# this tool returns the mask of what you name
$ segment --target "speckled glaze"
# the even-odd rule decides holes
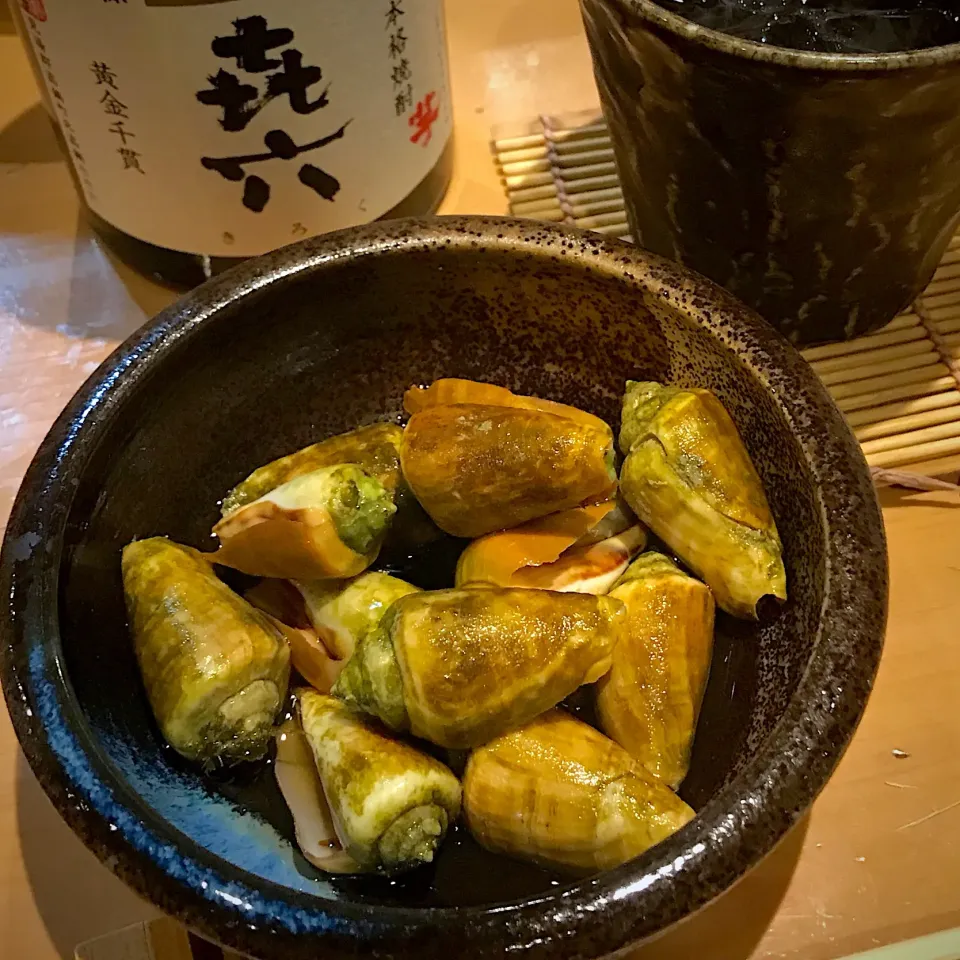
[[[603,956],[654,935],[717,896],[767,853],[810,804],[834,768],[861,715],[880,655],[886,610],[886,557],[881,519],[862,454],[824,389],[790,345],[722,290],[666,261],[623,244],[559,227],[503,219],[451,218],[363,227],[312,240],[249,262],[189,294],[124,343],[87,382],[52,428],[30,467],[11,517],[0,563],[2,680],[9,710],[29,763],[64,818],[105,864],[146,897],[203,934],[258,957],[297,960],[345,956],[486,959],[507,952],[539,959]],[[765,484],[784,542],[791,597],[778,618],[761,626],[720,618],[714,662],[684,796],[699,812],[695,820],[667,842],[618,869],[520,901],[425,909],[378,904],[298,873],[291,844],[252,811],[240,813],[169,755],[150,717],[124,625],[118,551],[131,538],[163,533],[193,545],[206,546],[220,495],[258,464],[337,431],[399,413],[403,388],[440,376],[475,377],[583,407],[616,424],[624,379],[654,379],[715,389],[736,420]]]
[[[683,263],[726,287],[799,345],[850,339],[882,326],[910,304],[929,281],[960,216],[960,110],[960,44],[910,53],[853,56],[790,51],[743,40],[695,25],[645,0],[581,0],[601,98],[613,139],[630,225],[638,244]]]

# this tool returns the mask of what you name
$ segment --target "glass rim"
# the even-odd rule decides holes
[[[949,65],[960,63],[960,42],[927,48],[889,53],[835,53],[800,50],[772,45],[745,39],[700,25],[660,6],[653,0],[599,0],[625,9],[677,36],[713,50],[733,56],[771,65],[802,70],[821,70],[839,73],[896,71]]]

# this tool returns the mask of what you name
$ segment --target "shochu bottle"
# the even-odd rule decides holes
[[[178,287],[192,286],[233,263],[308,236],[359,223],[434,211],[450,178],[452,117],[447,71],[442,0],[10,0],[17,21],[92,226],[111,250],[134,268]]]

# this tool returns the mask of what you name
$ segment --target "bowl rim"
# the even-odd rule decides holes
[[[882,520],[867,465],[855,439],[821,383],[791,345],[726,292],[692,272],[625,243],[564,226],[500,217],[461,216],[402,220],[350,228],[293,245],[237,266],[184,296],[118,346],[75,394],[43,440],[16,497],[0,557],[0,591],[11,600],[0,612],[0,674],[10,716],[27,760],[62,817],[104,863],[147,899],[212,939],[260,956],[313,957],[324,949],[360,952],[401,949],[442,937],[455,938],[463,958],[481,957],[498,948],[557,958],[606,954],[660,932],[723,892],[775,846],[822,789],[857,726],[880,658],[886,614],[887,565]],[[323,900],[241,872],[166,825],[141,819],[129,801],[134,794],[113,771],[83,717],[61,663],[57,605],[60,554],[76,481],[116,411],[172,350],[188,343],[207,320],[277,284],[351,260],[425,252],[451,246],[481,252],[493,249],[578,264],[578,268],[619,279],[642,295],[675,302],[730,348],[755,357],[743,370],[770,393],[798,439],[814,480],[827,546],[823,607],[810,661],[785,713],[751,760],[679,833],[635,861],[585,880],[527,900],[474,907],[408,908]],[[857,588],[865,577],[880,588],[872,597]]]

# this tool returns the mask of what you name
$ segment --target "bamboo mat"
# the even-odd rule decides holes
[[[960,232],[953,239],[933,279],[911,308],[878,332],[848,343],[811,348],[803,352],[849,421],[879,482],[910,483],[911,476],[935,477],[960,471]],[[495,129],[492,150],[513,215],[566,223],[629,241],[630,237],[607,125],[595,114],[562,117],[541,117],[521,127]]]

